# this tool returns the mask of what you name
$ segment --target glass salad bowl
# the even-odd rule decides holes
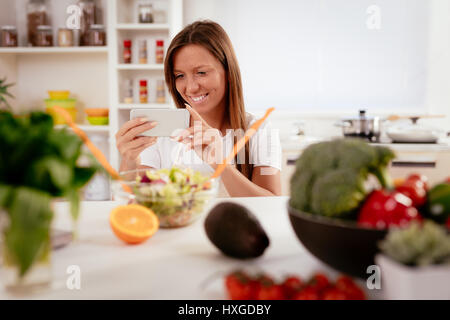
[[[211,179],[209,175],[194,170],[190,168],[176,167],[169,169],[141,169],[123,172],[120,173],[122,181],[114,181],[113,188],[115,199],[125,204],[129,204],[133,203],[142,205],[151,209],[159,217],[160,227],[171,228],[186,226],[199,218],[209,207],[210,201],[216,197],[218,190],[219,183],[218,179]],[[127,189],[133,192],[127,192]]]

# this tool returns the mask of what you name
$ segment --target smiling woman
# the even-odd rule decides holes
[[[175,165],[185,165],[206,173],[211,173],[230,151],[233,145],[255,121],[255,117],[245,111],[240,70],[232,44],[224,29],[217,23],[210,21],[197,21],[185,27],[172,41],[168,49],[165,61],[165,75],[166,81],[177,108],[186,108],[191,114],[190,127],[173,139],[168,137],[156,138],[138,136],[143,132],[152,128],[152,123],[137,120],[129,121],[121,128],[116,136],[118,149],[122,156],[121,170],[130,170],[138,168],[169,168]],[[280,172],[281,166],[281,148],[277,130],[271,129],[271,124],[266,122],[261,126],[253,137],[249,139],[242,151],[222,173],[222,182],[219,195],[226,196],[270,196],[281,194]]]

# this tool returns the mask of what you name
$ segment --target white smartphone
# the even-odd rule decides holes
[[[130,113],[130,121],[136,118],[145,117],[150,121],[155,121],[159,124],[154,128],[143,133],[141,135],[145,136],[164,137],[169,137],[181,132],[183,130],[188,128],[190,123],[190,112],[186,109],[132,109]]]

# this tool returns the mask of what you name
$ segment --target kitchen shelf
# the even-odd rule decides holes
[[[158,108],[156,109],[165,108],[172,108],[174,107],[169,104],[160,104],[156,103],[144,104],[137,103],[135,104],[119,104],[118,107],[121,110],[141,109],[147,109]]]
[[[117,24],[116,29],[119,30],[130,30],[134,31],[143,30],[152,30],[169,31],[171,27],[167,24],[147,24],[127,23],[119,23],[121,24]]]
[[[106,47],[100,47],[24,47],[4,48],[0,48],[0,54],[4,53],[13,54],[33,54],[40,53],[44,54],[51,53],[103,53],[108,54],[108,47],[104,46]]]
[[[77,124],[77,125],[79,128],[87,133],[91,133],[95,132],[100,133],[109,133],[109,126],[107,125],[95,125],[81,124]],[[56,129],[69,128],[71,128],[66,125],[56,125],[55,127]]]
[[[118,64],[117,67],[118,70],[156,70],[161,71],[159,70],[164,70],[164,65],[162,64]]]

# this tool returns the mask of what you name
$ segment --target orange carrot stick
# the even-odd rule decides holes
[[[226,166],[238,153],[245,145],[250,138],[255,134],[257,130],[275,108],[269,108],[266,112],[264,116],[260,119],[254,122],[254,124],[248,129],[243,137],[237,141],[237,142],[234,146],[232,151],[223,162],[224,163],[219,164],[211,178],[216,178],[221,175]]]
[[[82,140],[97,160],[105,169],[112,177],[113,179],[117,180],[121,180],[120,176],[116,170],[111,166],[102,152],[95,146],[82,129],[77,126],[72,119],[71,115],[63,108],[54,105],[53,109],[62,116],[67,123],[73,130]],[[122,184],[123,189],[127,192],[131,193],[132,192],[130,187],[124,184]]]

